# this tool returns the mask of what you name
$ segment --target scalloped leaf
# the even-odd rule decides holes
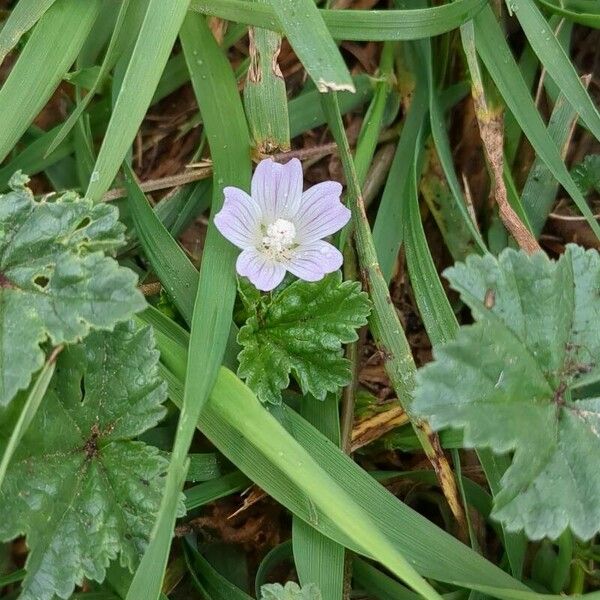
[[[301,587],[295,582],[289,581],[282,585],[278,583],[261,585],[261,596],[260,600],[322,600],[322,595],[316,584],[310,583]]]
[[[362,292],[358,282],[342,281],[341,272],[336,272],[314,283],[298,280],[283,289],[270,295],[261,295],[249,289],[249,285],[241,284],[241,297],[250,315],[238,334],[238,342],[244,347],[239,356],[238,374],[258,396],[261,401],[277,404],[281,402],[281,390],[288,387],[290,372],[294,375],[303,392],[323,400],[328,392],[333,392],[350,381],[351,375],[350,362],[343,357],[342,344],[357,340],[356,329],[366,324],[370,308],[370,302],[366,293]]]
[[[54,377],[38,412],[14,455],[0,493],[3,517],[0,523],[0,539],[7,541],[25,534],[30,551],[26,564],[26,576],[22,583],[21,600],[50,600],[55,595],[67,599],[84,578],[100,581],[104,579],[109,562],[119,557],[122,565],[133,570],[145,549],[159,508],[167,462],[157,449],[134,439],[163,418],[166,386],[158,374],[158,359],[151,328],[137,329],[130,321],[116,326],[113,332],[92,332],[82,344],[68,347],[59,357]],[[8,432],[18,411],[15,403],[0,411],[0,439]]]
[[[71,193],[55,198],[46,198],[37,202],[25,185],[29,179],[18,173],[11,181],[12,191],[0,197],[0,349],[3,359],[0,363],[0,406],[8,404],[18,390],[27,387],[33,373],[43,366],[44,354],[40,346],[48,340],[54,345],[80,341],[94,328],[110,330],[118,322],[126,320],[145,306],[144,298],[136,288],[137,278],[133,272],[123,267],[104,253],[112,253],[124,243],[124,228],[118,221],[118,209],[106,204],[94,204]]]
[[[514,451],[512,463],[501,481],[502,488],[495,498],[494,516],[512,531],[524,529],[530,539],[557,538],[568,526],[580,538],[589,539],[600,530],[600,477],[596,462],[600,455],[600,398],[596,397],[591,384],[600,381],[600,254],[570,244],[558,261],[551,261],[542,253],[530,256],[508,249],[497,258],[472,256],[444,273],[471,310],[477,323],[462,328],[455,340],[434,350],[435,361],[418,371],[418,385],[412,409],[415,415],[427,418],[435,430],[451,427],[463,429],[465,447],[488,447],[499,453]]]

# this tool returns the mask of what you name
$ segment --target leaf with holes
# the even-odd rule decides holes
[[[323,400],[328,392],[333,392],[351,380],[350,362],[343,357],[342,344],[357,340],[356,329],[366,324],[370,308],[370,302],[366,293],[361,292],[359,282],[342,281],[340,272],[336,272],[317,282],[296,281],[281,291],[277,291],[270,295],[261,295],[241,280],[240,293],[249,315],[245,325],[240,329],[238,340],[243,349],[239,356],[240,363],[238,373],[263,402],[281,403],[281,390],[289,386],[289,374],[293,373],[303,392]]]
[[[450,427],[464,429],[464,445],[471,447],[488,447],[499,453],[514,452],[512,462],[502,479],[502,488],[495,498],[494,514],[510,531],[523,530],[531,539],[556,538],[568,527],[580,538],[589,539],[600,530],[600,477],[596,461],[600,454],[600,400],[593,386],[600,378],[600,254],[570,244],[558,261],[554,262],[541,253],[530,256],[511,250],[504,251],[499,258],[474,256],[446,271],[447,278],[471,309],[477,323],[462,328],[454,341],[434,349],[435,361],[420,370],[412,412],[427,419],[436,430]]]
[[[266,584],[261,587],[261,596],[260,600],[322,600],[322,595],[319,589],[315,584],[311,583],[301,587],[295,582],[289,581],[282,585],[278,583],[272,584]]]
[[[22,583],[22,600],[50,600],[55,595],[65,599],[70,597],[76,585],[81,585],[84,578],[103,581],[109,561],[120,557],[121,564],[133,570],[145,548],[159,507],[167,462],[156,449],[134,439],[163,418],[166,387],[158,375],[158,353],[155,349],[151,328],[137,329],[130,321],[116,326],[113,332],[92,332],[82,344],[69,347],[60,354],[52,382],[37,414],[13,457],[0,496],[3,517],[0,523],[0,540],[10,540],[24,534],[30,549],[26,565],[27,574]],[[0,411],[0,441],[10,428],[18,401]]]
[[[40,346],[48,340],[54,345],[79,341],[87,335],[91,328],[110,329],[118,322],[126,320],[146,304],[136,287],[137,279],[134,273],[122,267],[104,253],[112,253],[124,243],[124,228],[118,221],[118,211],[114,206],[93,203],[69,193],[57,198],[47,198],[37,202],[25,186],[27,178],[19,174],[12,179],[12,191],[0,198],[0,353],[4,357],[0,365],[0,406],[8,404],[18,390],[28,387],[32,374],[44,364],[44,354]]]

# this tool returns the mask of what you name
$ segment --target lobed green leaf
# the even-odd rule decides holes
[[[3,360],[0,365],[0,406],[8,403],[18,390],[27,387],[32,374],[42,366],[45,356],[40,345],[49,340],[54,345],[77,342],[85,337],[92,328],[111,329],[117,322],[126,320],[146,305],[143,296],[136,288],[137,278],[133,272],[122,267],[104,253],[112,253],[124,243],[124,228],[118,221],[118,210],[110,205],[95,205],[70,193],[54,199],[49,197],[37,202],[26,187],[27,177],[17,175],[13,180],[13,191],[0,197],[0,336]]]
[[[596,500],[600,491],[600,479],[593,463],[581,458],[600,455],[600,399],[595,397],[575,397],[571,392],[586,382],[600,378],[600,296],[600,254],[570,244],[559,260],[554,263],[541,253],[530,256],[510,250],[504,251],[497,260],[491,256],[469,258],[446,272],[448,279],[471,309],[476,320],[475,325],[462,327],[456,339],[434,350],[435,361],[420,371],[413,410],[430,421],[435,430],[450,427],[464,429],[464,444],[471,447],[489,447],[497,453],[514,452],[512,464],[501,480],[501,489],[495,498],[494,516],[503,522],[509,531],[524,530],[530,539],[557,538],[568,526],[581,539],[588,539],[600,530],[600,508]]]
[[[9,540],[25,533],[30,551],[26,564],[27,574],[22,584],[21,600],[49,600],[56,595],[66,600],[84,578],[100,581],[104,579],[109,562],[120,556],[121,565],[133,570],[145,548],[159,505],[167,462],[156,449],[133,439],[160,421],[164,413],[163,403],[167,388],[158,375],[158,355],[150,326],[137,330],[131,321],[117,326],[113,332],[93,332],[84,343],[64,350],[57,363],[55,376],[36,416],[15,454],[0,494],[3,516],[0,526],[0,539]],[[3,430],[11,429],[10,411],[1,421]]]
[[[281,390],[288,387],[290,371],[294,374],[303,392],[323,400],[328,392],[333,392],[350,381],[351,372],[349,361],[343,357],[342,344],[357,340],[356,328],[366,324],[370,306],[367,294],[360,291],[360,283],[351,281],[341,282],[341,272],[337,272],[313,283],[297,280],[280,292],[275,292],[270,300],[250,290],[241,293],[251,316],[240,330],[238,340],[243,349],[239,356],[240,365],[238,373],[263,402],[281,403]]]

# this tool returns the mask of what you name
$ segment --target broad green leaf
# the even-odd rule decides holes
[[[322,596],[318,587],[314,584],[308,584],[301,587],[295,582],[289,581],[282,585],[278,583],[270,584],[266,584],[261,587],[261,596],[260,600],[321,600]]]
[[[600,530],[600,508],[596,500],[600,492],[600,479],[592,457],[600,454],[600,398],[572,398],[570,390],[600,375],[597,358],[600,354],[600,254],[570,244],[559,260],[554,263],[541,253],[530,256],[507,249],[498,257],[472,257],[448,270],[446,274],[452,285],[471,308],[476,321],[475,325],[462,327],[456,339],[434,350],[435,361],[419,371],[414,413],[428,419],[435,429],[450,427],[464,429],[464,445],[471,447],[489,447],[497,453],[514,452],[512,464],[503,477],[493,513],[510,531],[523,530],[531,539],[556,538],[568,527],[580,538],[588,539]]]
[[[595,154],[586,156],[583,161],[575,166],[572,172],[572,175],[576,183],[583,193],[587,193],[593,190],[600,193],[600,154]]]
[[[110,329],[118,322],[126,320],[146,305],[143,296],[135,287],[137,279],[133,272],[121,267],[104,253],[113,253],[124,241],[124,228],[118,221],[118,209],[108,205],[93,206],[90,201],[69,193],[55,199],[46,198],[36,202],[25,184],[28,179],[20,174],[13,179],[13,191],[0,197],[0,331],[2,361],[0,365],[0,405],[6,405],[18,390],[28,386],[32,373],[42,366],[45,357],[40,345],[48,340],[54,345],[79,341],[93,328]]]
[[[343,357],[342,344],[357,340],[356,329],[366,324],[370,306],[367,294],[360,291],[360,283],[351,281],[341,282],[341,272],[337,272],[313,283],[297,280],[280,292],[275,292],[271,298],[250,292],[251,285],[242,283],[242,297],[250,315],[246,323],[240,330],[238,340],[243,349],[239,356],[240,365],[238,373],[263,402],[281,403],[281,390],[288,387],[291,371],[304,393],[323,400],[327,392],[333,392],[350,381],[351,367],[349,361]]]
[[[55,375],[41,407],[13,458],[0,494],[3,516],[0,526],[0,539],[9,540],[25,534],[30,551],[26,564],[27,574],[22,584],[21,600],[50,600],[55,595],[67,599],[84,578],[100,581],[104,579],[109,562],[119,557],[121,565],[133,570],[146,545],[159,505],[167,463],[156,449],[133,439],[163,418],[166,387],[157,374],[158,357],[150,327],[136,330],[131,321],[115,327],[114,332],[93,332],[82,345],[69,347],[59,357]],[[3,428],[10,428],[10,419],[2,419]]]

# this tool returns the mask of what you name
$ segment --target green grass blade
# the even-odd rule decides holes
[[[564,187],[588,222],[595,234],[600,240],[600,226],[595,219],[591,210],[570,175],[535,106],[524,81],[491,8],[487,5],[473,20],[475,31],[475,41],[477,50],[506,103],[539,156],[549,167],[556,178]]]
[[[326,119],[319,101],[320,93],[315,89],[301,94],[289,102],[290,137],[293,138],[309,130],[320,126],[326,123]],[[360,106],[370,99],[373,94],[372,77],[362,74],[353,78],[356,93],[344,92],[339,93],[340,109],[344,115]]]
[[[250,28],[249,48],[251,61],[244,88],[244,103],[255,151],[260,155],[289,150],[290,144],[288,109],[285,82],[277,61],[281,46],[281,38],[278,33],[262,28]],[[267,0],[254,0],[258,3],[266,3]]]
[[[331,36],[335,39],[359,41],[386,41],[419,39],[439,35],[457,28],[477,14],[488,0],[458,0],[438,7],[402,10],[322,10],[321,14]],[[266,7],[251,6],[243,0],[192,0],[190,8],[207,15],[213,15],[229,20],[281,31],[282,27],[274,11]]]
[[[377,145],[388,98],[391,90],[393,78],[393,59],[394,45],[388,42],[383,45],[379,68],[377,75],[377,81],[372,101],[365,115],[356,145],[355,161],[358,181],[363,185]]]
[[[128,201],[138,238],[147,257],[167,293],[187,323],[191,324],[193,312],[195,295],[198,283],[198,272],[177,242],[161,222],[156,213],[152,209],[136,180],[135,175],[129,166],[124,162],[125,181],[128,194]]]
[[[412,167],[407,189],[406,199],[407,207],[405,214],[404,232],[406,259],[412,287],[419,311],[428,335],[433,346],[445,343],[454,338],[458,330],[458,323],[447,298],[436,269],[428,246],[419,211],[419,202],[417,186],[419,154],[418,145],[412,163]]]
[[[600,114],[591,99],[567,54],[556,37],[551,27],[534,3],[528,0],[506,0],[517,17],[526,35],[529,42],[552,79],[558,86],[594,136],[600,141]]]
[[[474,223],[466,205],[465,199],[454,167],[448,134],[444,120],[444,113],[440,101],[440,93],[436,87],[433,75],[433,64],[430,40],[422,44],[416,43],[417,51],[421,51],[426,61],[425,66],[421,71],[420,75],[425,75],[428,83],[429,109],[429,118],[432,135],[436,150],[457,210],[473,239],[479,252],[486,253],[487,249],[486,245]]]
[[[563,5],[562,0],[559,4],[556,0],[538,0],[536,1],[552,12],[562,16],[573,22],[596,29],[600,28],[600,11],[597,10],[598,6],[595,1],[585,6],[590,12],[570,10]]]
[[[0,162],[4,159],[39,113],[73,63],[90,31],[102,5],[101,0],[91,0],[84,2],[77,0],[57,0],[41,17],[0,91],[0,114],[11,115],[0,130]]]
[[[295,516],[293,520],[292,536],[294,560],[300,583],[304,585],[314,582],[319,588],[324,598],[331,600],[342,599],[344,590],[345,552],[344,547],[319,532],[308,523]],[[339,407],[337,398],[330,393],[322,403],[311,397],[303,397],[301,404],[301,414],[314,426],[337,446],[340,447]]]
[[[60,128],[54,139],[46,151],[46,155],[51,154],[65,138],[75,125],[87,107],[94,96],[110,70],[114,65],[122,49],[123,42],[122,39],[124,31],[129,37],[132,33],[130,25],[127,21],[127,17],[130,1],[124,0],[121,4],[115,25],[104,58],[97,75],[92,85],[89,89],[85,97],[80,101]]]
[[[158,597],[165,567],[167,562],[177,507],[177,501],[187,466],[187,454],[199,416],[215,381],[225,350],[230,331],[231,317],[236,292],[235,265],[236,249],[221,236],[211,222],[208,228],[191,326],[190,357],[187,371],[183,404],[167,477],[164,496],[150,544],[134,577],[127,600],[153,599]],[[250,179],[250,141],[236,82],[230,64],[215,40],[203,17],[189,12],[183,23],[180,33],[182,45],[201,112],[214,166],[212,216],[222,207],[224,183],[248,190]]]
[[[559,186],[552,172],[542,160],[537,157],[531,168],[521,195],[521,201],[530,221],[534,235],[539,238],[554,203]],[[558,147],[565,153],[572,129],[577,121],[578,115],[567,101],[566,97],[561,93],[555,104],[548,127],[548,133]]]
[[[4,451],[0,463],[0,487],[2,486],[10,461],[22,437],[28,428],[36,413],[41,403],[53,375],[55,369],[56,359],[59,353],[62,348],[59,347],[52,352],[28,393],[18,418],[4,447]]]
[[[313,0],[267,0],[291,45],[299,59],[321,92],[344,90],[354,92],[354,85],[347,67],[323,20],[322,16]]]
[[[405,192],[410,175],[411,163],[406,157],[412,156],[418,136],[427,113],[427,91],[423,85],[417,85],[410,108],[408,112],[384,190],[373,228],[373,239],[382,274],[386,282],[391,280],[395,263],[403,238],[402,217],[402,197]]]
[[[33,27],[56,0],[21,0],[12,9],[8,18],[4,23],[0,32],[0,63],[3,62],[6,56],[17,44],[23,35]]]
[[[398,500],[305,420],[286,406],[282,421],[327,474],[349,493],[356,502],[375,519],[384,532],[425,577],[475,589],[484,589],[497,597],[518,600],[544,600],[543,596],[538,595]],[[264,458],[263,445],[272,443],[272,438],[261,433],[251,436],[242,424],[239,430],[220,409],[221,403],[241,403],[237,411],[245,416],[246,397],[251,404],[256,402],[246,385],[222,368],[218,377],[226,373],[236,391],[222,395],[217,406],[210,401],[201,414],[198,428],[211,439],[217,448],[272,497],[327,536],[352,549],[360,551],[344,534],[344,507],[337,502],[338,512],[331,521],[310,499],[320,489],[311,485],[312,476],[302,485],[296,485],[287,473],[295,471],[299,459],[284,440],[275,460]],[[188,333],[157,311],[146,311],[140,315],[143,320],[153,325],[162,360],[168,362],[161,372],[169,385],[169,396],[180,407],[183,400],[183,382],[186,370]],[[221,388],[214,387],[211,398],[220,393]],[[559,600],[546,595],[545,600]],[[431,472],[425,472],[432,479]]]
[[[286,469],[287,475],[294,484],[309,493],[310,501],[327,519],[343,518],[345,536],[353,542],[354,547],[370,556],[375,556],[394,573],[426,598],[439,598],[438,594],[417,574],[409,563],[389,542],[379,526],[375,525],[368,514],[358,506],[343,487],[333,481],[314,461],[313,457],[291,436],[284,430],[276,419],[266,411],[246,386],[230,371],[222,368],[204,413],[214,422],[210,414],[217,411],[225,422],[244,435],[240,440],[252,440],[254,444],[260,440],[261,451],[268,462],[280,465],[291,458],[295,464],[293,469]],[[221,436],[218,432],[215,436],[207,434],[219,446]],[[315,527],[314,518],[307,521]],[[343,513],[338,509],[343,505]]]
[[[224,384],[215,386],[198,426],[226,456],[272,497],[324,534],[358,552],[366,551],[347,536],[345,507],[338,496],[329,517],[313,499],[321,499],[320,490],[333,484],[320,481],[323,472],[353,498],[407,557],[423,576],[463,587],[485,589],[494,595],[517,600],[533,600],[539,596],[398,500],[296,413],[286,407],[286,419],[295,437],[287,433],[278,422],[262,410],[247,387],[231,373],[222,368],[217,382]],[[162,372],[169,384],[169,395],[176,404],[181,405],[183,395],[181,379],[164,368]],[[299,460],[303,466],[314,459],[319,464],[315,473],[309,468],[307,478],[297,483],[297,467]],[[254,406],[261,411],[259,431],[254,431]],[[180,370],[185,371],[185,348],[180,358]],[[300,441],[306,451],[296,448],[296,440]],[[269,426],[269,436],[263,430],[266,420]],[[230,419],[230,411],[237,412],[237,418]],[[372,540],[373,536],[370,531],[366,536]]]
[[[212,600],[252,600],[252,598],[222,575],[193,547],[191,542],[187,538],[184,542],[184,554],[186,562],[194,580],[203,595],[202,597]]]
[[[150,0],[131,58],[127,67],[116,103],[85,195],[94,200],[98,201],[111,185],[135,137],[146,111],[149,106],[188,8],[189,0],[174,0],[167,2],[160,0]]]
[[[239,471],[235,471],[220,477],[189,488],[185,490],[185,506],[188,511],[198,508],[212,502],[250,487],[252,483],[244,474]]]

